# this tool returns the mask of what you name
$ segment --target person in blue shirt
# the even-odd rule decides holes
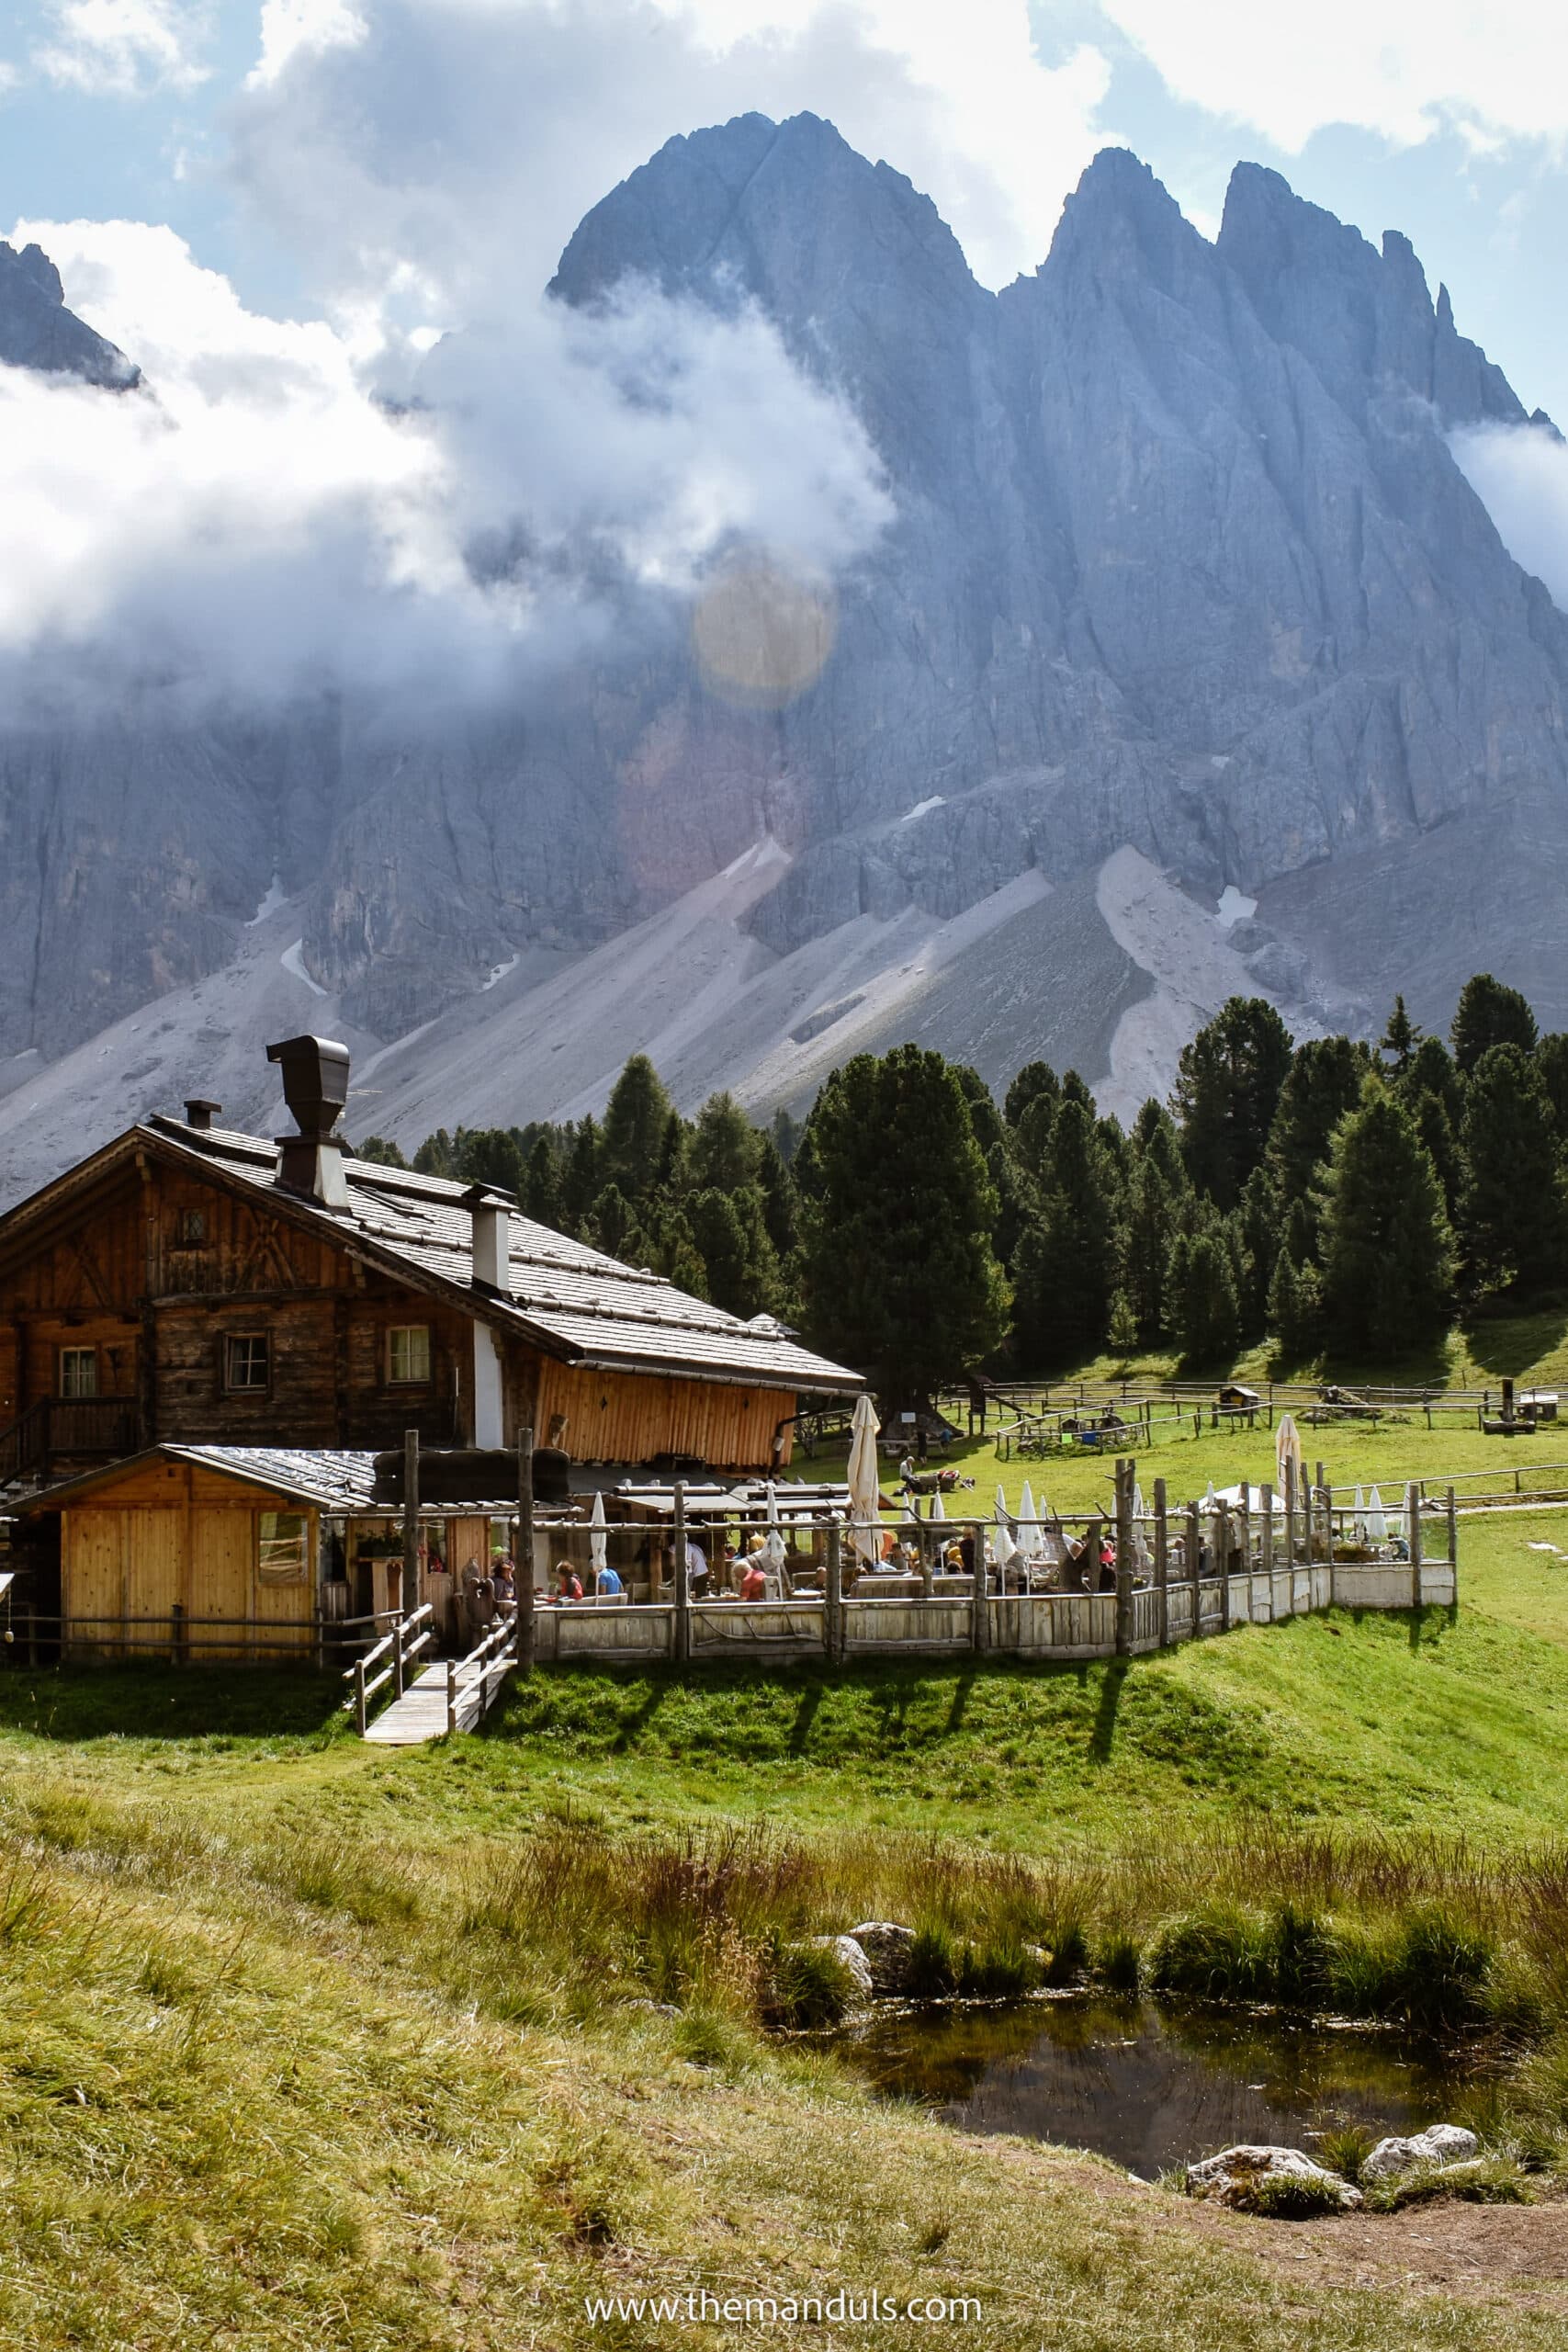
[[[622,1580],[614,1566],[607,1566],[597,1571],[596,1585],[596,1594],[601,1597],[607,1595],[621,1595],[624,1590]]]

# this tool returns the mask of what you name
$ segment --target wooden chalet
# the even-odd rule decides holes
[[[334,1124],[347,1096],[348,1056],[340,1045],[305,1037],[271,1047],[299,1132],[277,1142],[219,1128],[209,1102],[136,1125],[0,1218],[0,1484],[37,1484],[166,1442],[278,1448],[381,1450],[416,1428],[423,1446],[508,1446],[523,1426],[581,1462],[762,1472],[786,1464],[799,1399],[856,1394],[860,1376],[802,1348],[769,1317],[745,1322],[520,1215],[507,1194],[353,1159]]]

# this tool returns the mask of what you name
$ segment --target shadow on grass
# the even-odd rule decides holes
[[[341,1711],[342,1684],[334,1675],[261,1667],[181,1668],[147,1663],[103,1663],[39,1667],[11,1666],[0,1672],[0,1728],[73,1744],[113,1737],[187,1742],[200,1738],[248,1739],[319,1736],[349,1726]]]
[[[1519,1376],[1562,1347],[1568,1335],[1568,1311],[1560,1306],[1530,1312],[1509,1314],[1496,1313],[1467,1318],[1461,1326],[1465,1343],[1477,1366],[1499,1378]]]
[[[1112,1754],[1117,1717],[1127,1670],[1125,1661],[1118,1660],[1106,1666],[1089,1743],[1089,1754],[1096,1762],[1110,1762]]]

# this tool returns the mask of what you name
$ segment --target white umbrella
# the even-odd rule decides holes
[[[606,1525],[603,1493],[596,1488],[590,1515],[591,1548],[591,1563],[594,1579],[594,1590],[598,1590],[598,1579],[607,1564],[607,1546]]]
[[[1003,1484],[998,1480],[996,1489],[996,1513],[998,1525],[1005,1520],[1010,1524],[1012,1516],[1007,1504]]]
[[[847,1476],[849,1487],[852,1549],[869,1564],[874,1564],[879,1555],[880,1543],[878,1521],[880,1502],[876,1415],[869,1395],[863,1393],[856,1402],[852,1422],[852,1442]]]
[[[1352,1524],[1356,1537],[1364,1541],[1367,1535],[1366,1502],[1361,1487],[1359,1483],[1354,1491],[1352,1509]]]
[[[764,1572],[770,1599],[784,1598],[784,1577],[787,1556],[787,1550],[778,1522],[778,1507],[773,1481],[766,1482],[767,1538],[763,1548]]]
[[[942,1494],[940,1488],[932,1492],[930,1501],[929,1520],[933,1522],[938,1521],[945,1522],[946,1515]]]
[[[998,1485],[995,1531],[991,1544],[992,1556],[997,1565],[1005,1568],[1018,1550],[1013,1534],[1001,1489]]]
[[[1302,1439],[1292,1417],[1287,1413],[1280,1418],[1276,1430],[1277,1487],[1281,1499],[1287,1489],[1286,1465],[1289,1461],[1293,1466],[1295,1493],[1299,1502],[1304,1484],[1304,1457]]]
[[[1371,1490],[1367,1505],[1365,1524],[1367,1539],[1371,1544],[1381,1544],[1387,1541],[1387,1526],[1384,1507],[1378,1488],[1374,1486]]]
[[[1020,1547],[1031,1560],[1036,1555],[1039,1548],[1038,1516],[1030,1482],[1026,1478],[1022,1487],[1018,1515],[1018,1533]]]

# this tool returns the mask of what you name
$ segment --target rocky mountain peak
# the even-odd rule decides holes
[[[141,381],[141,371],[116,347],[64,306],[63,286],[58,271],[38,244],[32,243],[18,252],[8,243],[0,241],[0,363],[52,373],[73,374],[102,389],[130,390]]]

